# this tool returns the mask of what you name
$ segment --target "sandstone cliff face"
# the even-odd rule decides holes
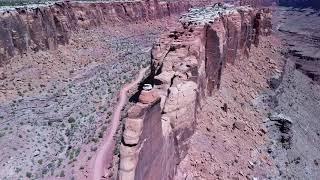
[[[163,17],[175,13],[186,11],[190,6],[188,2],[182,1],[167,2],[154,0],[152,1],[115,2],[83,3],[77,2],[59,2],[52,5],[26,8],[22,7],[9,10],[0,10],[0,65],[15,55],[21,55],[30,51],[34,51],[54,49],[59,45],[63,45],[69,42],[70,33],[81,28],[89,28],[101,25],[111,25],[124,23],[150,20]]]
[[[193,134],[196,124],[197,114],[201,112],[202,100],[211,95],[220,87],[221,75],[226,63],[232,63],[241,59],[245,60],[249,53],[252,44],[258,44],[259,35],[270,33],[270,23],[264,22],[269,20],[267,11],[257,11],[248,7],[235,7],[216,5],[211,7],[192,10],[181,18],[183,27],[163,36],[153,48],[152,53],[152,72],[154,89],[149,92],[143,91],[137,104],[130,110],[124,132],[124,136],[120,156],[120,179],[173,179],[176,172],[176,166],[185,156],[188,149],[188,138]]]

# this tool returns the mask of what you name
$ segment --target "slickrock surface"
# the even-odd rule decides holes
[[[263,138],[264,134],[259,135],[260,127],[253,127],[255,123],[262,125],[256,119],[251,121],[240,115],[250,107],[250,101],[257,95],[257,91],[267,86],[266,77],[272,75],[277,64],[261,52],[252,46],[270,48],[271,43],[265,42],[259,44],[260,35],[270,33],[270,19],[268,11],[257,11],[249,7],[233,8],[219,3],[210,7],[192,10],[181,18],[182,27],[162,36],[152,51],[152,83],[154,88],[152,93],[157,93],[161,100],[157,104],[152,103],[145,108],[141,107],[145,94],[140,95],[140,101],[128,112],[129,124],[124,131],[124,137],[120,155],[120,169],[121,179],[194,179],[200,176],[204,179],[212,179],[217,178],[214,172],[218,170],[222,171],[219,176],[223,179],[238,175],[237,168],[231,171],[221,162],[231,156],[228,150],[237,145],[237,140],[226,143],[224,138],[238,136],[240,141],[250,136],[255,138],[241,149],[235,149],[233,153],[244,156],[235,161],[247,165],[243,167],[242,176],[254,177],[253,163],[261,163],[256,168],[265,168],[271,166],[270,158],[264,153],[260,153],[258,146],[264,143]],[[215,141],[213,137],[209,137],[207,133],[212,127],[213,131],[211,135],[216,134],[214,127],[219,121],[219,115],[230,115],[229,125],[215,127],[219,132],[225,130],[225,136],[221,133],[217,136],[220,143],[215,145],[220,147],[213,149],[211,143]],[[236,95],[237,88],[242,88],[241,94],[238,98],[240,102],[233,106],[228,107],[228,100],[233,101],[232,91]],[[256,176],[265,178],[269,172],[264,171]],[[210,153],[215,155],[216,161],[207,159]],[[256,81],[255,85],[251,87],[248,81]],[[247,59],[251,52],[258,55]],[[253,153],[252,162],[247,162]],[[141,123],[132,126],[133,121]],[[197,159],[201,162],[194,163],[193,159]],[[215,162],[223,167],[215,167]],[[229,89],[228,84],[234,85]],[[226,94],[219,94],[220,90]],[[138,118],[132,114],[139,114]],[[238,120],[233,118],[239,115]],[[237,110],[238,107],[244,110]]]
[[[203,25],[211,23],[221,18],[221,16],[226,16],[234,14],[240,11],[247,11],[251,8],[245,6],[235,7],[231,5],[227,4],[221,5],[218,4],[214,6],[209,6],[201,8],[195,8],[191,9],[188,13],[184,14],[180,19],[182,23],[190,25],[190,24],[195,25]]]

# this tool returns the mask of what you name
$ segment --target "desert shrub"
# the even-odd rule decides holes
[[[69,123],[74,123],[75,121],[76,120],[72,117],[71,116],[68,120]]]
[[[26,177],[31,178],[32,177],[32,173],[31,172],[27,172],[26,175]]]

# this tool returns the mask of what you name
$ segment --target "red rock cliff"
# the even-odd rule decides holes
[[[153,48],[152,53],[152,61],[153,91],[143,91],[137,104],[131,109],[125,126],[123,142],[120,154],[120,179],[135,179],[139,180],[146,179],[173,179],[176,172],[176,166],[185,156],[188,149],[188,139],[193,134],[196,123],[197,115],[201,111],[202,99],[212,95],[220,87],[221,74],[226,63],[233,63],[238,60],[246,60],[252,44],[258,45],[259,35],[268,33],[271,27],[266,25],[269,20],[267,11],[258,11],[248,7],[235,7],[217,5],[210,7],[192,10],[181,18],[183,27],[163,36]]]
[[[167,2],[154,0],[146,0],[144,1],[118,2],[101,2],[91,3],[69,2],[60,2],[45,6],[41,6],[34,8],[18,8],[0,11],[0,65],[12,57],[19,54],[21,55],[30,51],[37,51],[41,50],[54,49],[59,45],[63,45],[69,42],[70,33],[81,28],[86,28],[95,27],[103,24],[110,25],[140,21],[145,21],[163,17],[175,13],[186,11],[190,6],[188,2],[182,1],[171,1]]]

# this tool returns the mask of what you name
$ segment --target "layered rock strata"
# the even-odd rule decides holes
[[[252,44],[258,45],[259,35],[270,33],[269,11],[258,11],[248,7],[235,7],[227,5],[217,4],[213,6],[192,10],[181,18],[182,27],[162,37],[154,46],[152,52],[152,64],[153,90],[147,92],[143,91],[140,96],[139,101],[128,113],[123,138],[120,155],[120,180],[139,179],[173,179],[176,172],[176,166],[185,156],[188,149],[188,140],[192,135],[196,125],[197,115],[201,110],[203,99],[211,95],[219,88],[223,69],[226,63],[233,63],[237,60],[245,60],[249,54],[250,48]]]
[[[167,1],[169,2],[154,0],[142,0],[140,1],[116,2],[95,2],[91,3],[77,2],[59,2],[49,5],[21,7],[6,9],[0,9],[0,65],[15,55],[22,55],[30,51],[48,50],[56,49],[58,45],[63,45],[68,43],[70,38],[71,32],[84,28],[85,29],[102,25],[111,25],[150,20],[185,11],[190,7],[189,3],[184,1]]]

